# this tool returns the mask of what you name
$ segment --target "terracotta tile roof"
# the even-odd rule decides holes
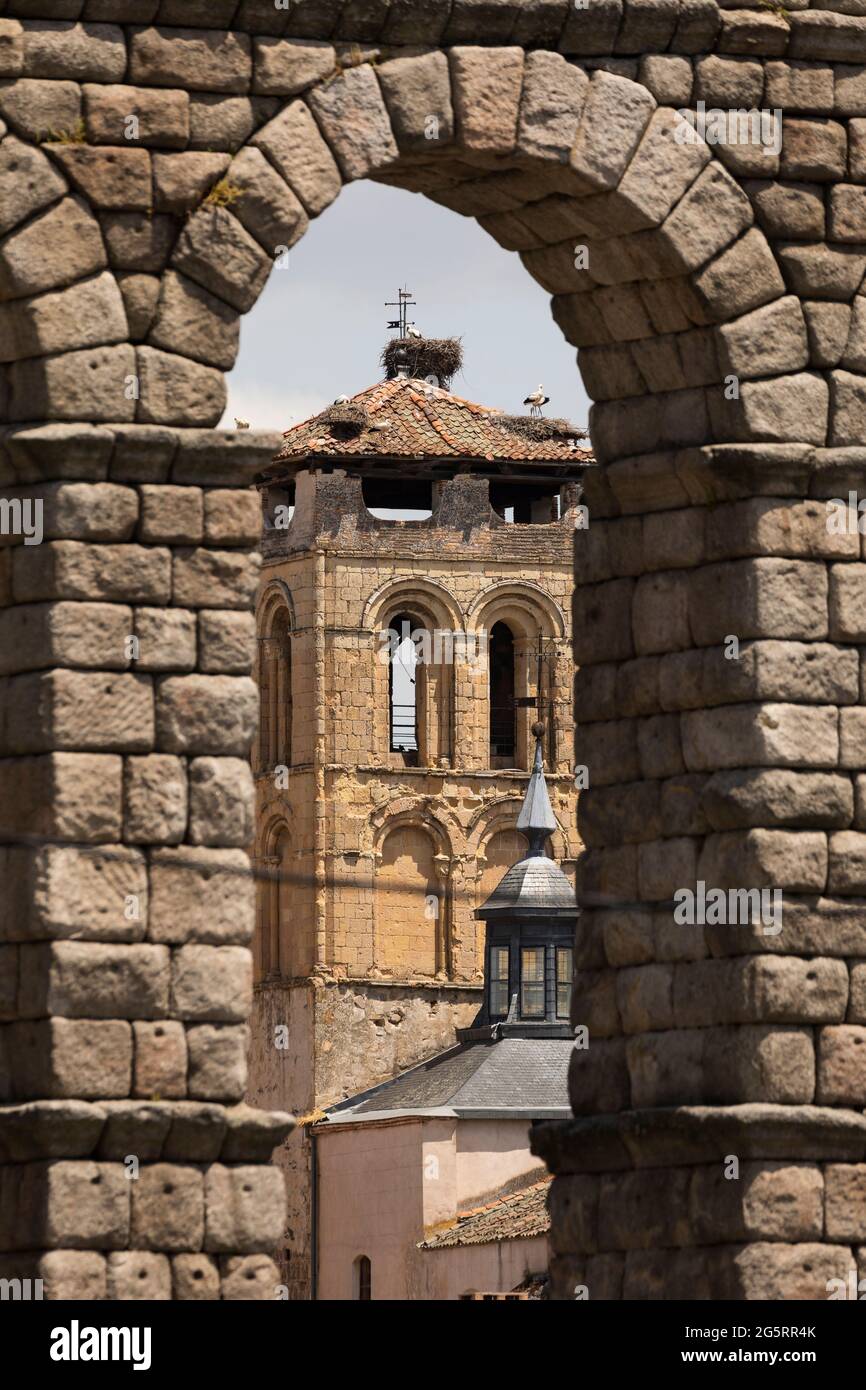
[[[541,1181],[478,1208],[459,1213],[455,1225],[419,1244],[420,1249],[434,1249],[473,1244],[492,1243],[507,1239],[526,1238],[545,1234],[551,1227],[546,1201],[552,1178],[548,1176]]]
[[[594,462],[591,449],[577,447],[573,439],[560,433],[547,440],[531,439],[496,420],[501,413],[481,406],[420,380],[401,377],[383,381],[351,397],[351,405],[363,407],[368,417],[360,432],[341,431],[328,424],[327,411],[284,432],[285,443],[276,458],[280,460],[298,460],[311,454],[331,456],[436,457],[474,457],[487,460],[530,460],[573,463],[579,467]]]

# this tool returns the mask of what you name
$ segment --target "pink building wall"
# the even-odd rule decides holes
[[[529,1151],[526,1120],[459,1120],[446,1117],[375,1121],[317,1130],[318,1194],[318,1299],[348,1300],[354,1298],[353,1265],[362,1254],[372,1261],[372,1299],[452,1299],[471,1289],[506,1290],[520,1282],[527,1269],[538,1271],[547,1267],[546,1237],[428,1251],[417,1250],[417,1243],[454,1220],[457,1212],[489,1199],[517,1178],[539,1171],[538,1161]]]
[[[460,1120],[457,1126],[456,1141],[457,1186],[456,1197],[458,1209],[464,1210],[498,1192],[515,1179],[536,1171],[540,1179],[548,1174],[544,1164],[529,1152],[529,1125],[525,1119],[507,1120]]]
[[[426,1299],[438,1301],[457,1300],[465,1293],[509,1291],[522,1282],[527,1273],[536,1273],[546,1270],[548,1265],[547,1235],[535,1237],[505,1240],[494,1244],[460,1246],[421,1252],[425,1260]]]

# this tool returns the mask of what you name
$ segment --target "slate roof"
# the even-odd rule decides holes
[[[426,1250],[495,1242],[512,1239],[533,1237],[546,1234],[550,1227],[550,1220],[547,1208],[547,1195],[552,1179],[547,1177],[541,1181],[480,1207],[459,1213],[455,1225],[419,1244],[418,1248]]]
[[[503,1037],[496,1041],[467,1042],[436,1056],[391,1081],[327,1110],[328,1121],[339,1123],[355,1119],[405,1114],[445,1113],[459,1117],[482,1117],[484,1113],[531,1118],[570,1117],[567,1084],[568,1063],[573,1043],[569,1038],[539,1038]]]
[[[538,442],[497,422],[497,411],[481,406],[420,380],[400,377],[380,382],[352,397],[350,404],[365,407],[368,423],[356,435],[333,429],[320,414],[284,432],[285,443],[275,460],[297,460],[312,454],[321,456],[440,457],[478,458],[491,461],[506,460],[572,463],[579,468],[594,462],[592,450],[576,447],[571,439],[560,436]],[[372,429],[373,424],[387,427]]]
[[[548,914],[561,911],[576,917],[578,909],[574,890],[560,866],[542,853],[526,856],[508,869],[488,899],[475,913],[478,918],[486,918],[500,912],[533,912]]]
[[[544,771],[541,734],[536,734],[536,740],[532,772],[525,793],[517,821],[517,829],[528,833],[539,832],[539,841],[542,845],[545,836],[559,827],[551,806]]]

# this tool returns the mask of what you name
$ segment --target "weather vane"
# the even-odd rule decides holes
[[[398,320],[388,320],[387,328],[393,330],[398,330],[400,339],[405,339],[408,335],[407,310],[409,306],[417,307],[417,302],[411,299],[411,292],[407,289],[398,289],[398,301],[392,301],[386,302],[385,307],[397,307],[399,312]]]

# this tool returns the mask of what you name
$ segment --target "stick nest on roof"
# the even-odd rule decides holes
[[[536,442],[543,442],[556,439],[569,440],[582,440],[588,437],[587,431],[562,418],[549,418],[524,415],[512,415],[502,414],[494,417],[495,421],[510,432],[515,433]]]
[[[389,341],[382,352],[381,363],[389,380],[399,376],[401,369],[409,378],[420,379],[435,376],[440,383],[449,382],[462,366],[463,356],[461,340],[454,338],[432,339],[396,338]]]
[[[332,433],[341,437],[351,437],[358,434],[366,427],[368,420],[368,413],[365,407],[351,402],[330,405],[321,414],[319,418],[322,423],[328,426]]]

